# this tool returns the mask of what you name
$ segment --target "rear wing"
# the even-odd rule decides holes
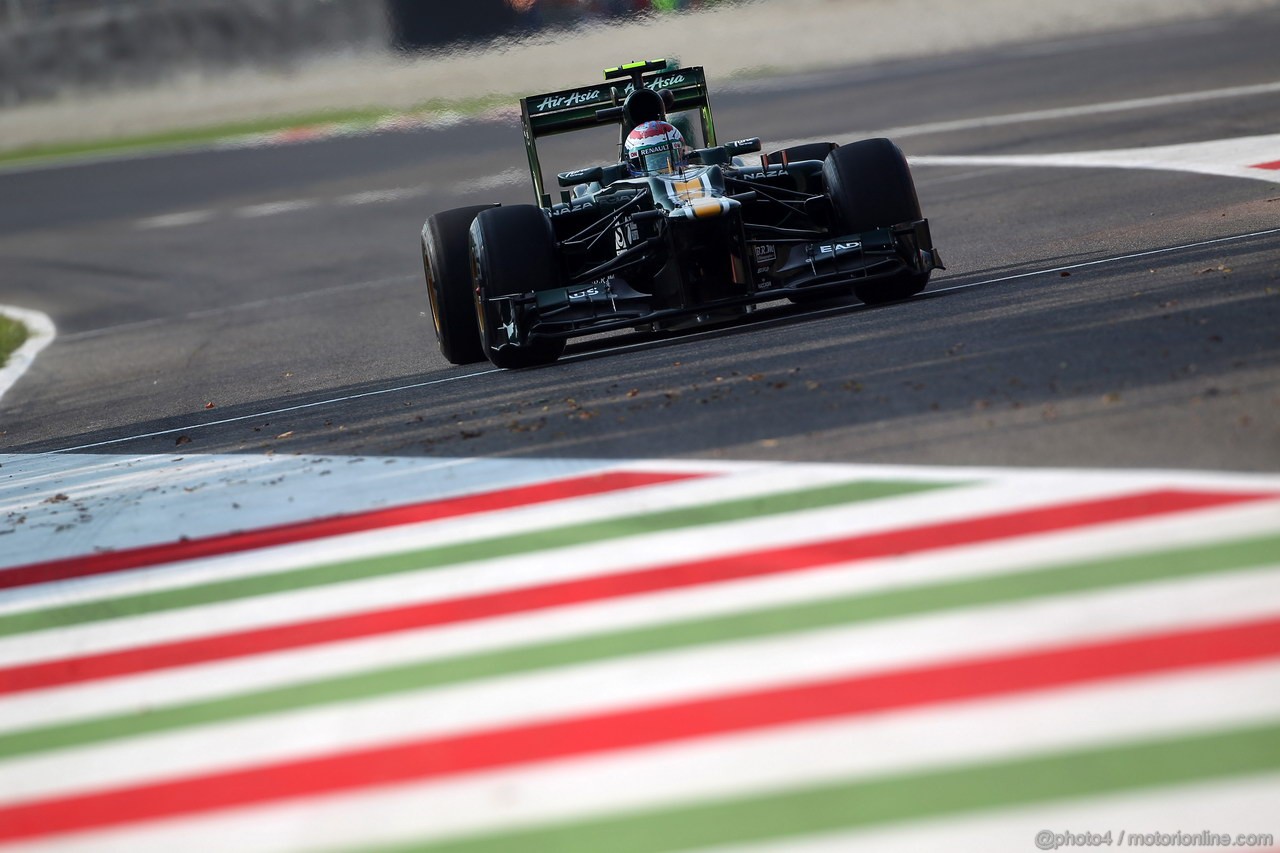
[[[703,147],[715,146],[716,138],[704,68],[693,66],[666,70],[669,64],[665,59],[646,62],[637,62],[606,70],[604,83],[530,96],[521,99],[521,119],[531,174],[539,203],[548,207],[550,202],[545,190],[536,144],[538,138],[599,126],[620,125],[622,100],[640,84],[651,90],[670,92],[674,100],[670,113],[699,110],[703,135]]]

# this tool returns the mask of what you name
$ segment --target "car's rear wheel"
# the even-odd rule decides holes
[[[474,309],[482,350],[493,364],[502,368],[523,368],[549,363],[559,358],[565,347],[565,340],[537,338],[520,341],[525,331],[514,327],[515,319],[509,306],[492,300],[498,297],[551,289],[561,286],[555,237],[548,217],[541,208],[529,204],[489,209],[477,216],[471,226],[470,237],[471,276],[474,287]]]
[[[427,219],[422,232],[422,252],[425,276],[435,333],[441,353],[451,363],[461,365],[483,361],[485,356],[475,318],[473,290],[468,253],[469,229],[477,214],[493,206],[485,205],[455,209],[436,214]]]
[[[922,218],[918,198],[908,164],[900,149],[890,139],[876,138],[845,145],[831,152],[824,162],[823,176],[835,214],[838,229],[844,233],[853,234],[915,221]],[[929,273],[906,272],[887,279],[877,279],[855,284],[853,289],[858,298],[870,305],[908,298],[922,291],[927,284]]]

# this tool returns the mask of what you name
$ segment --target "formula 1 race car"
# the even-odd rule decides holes
[[[868,304],[904,299],[922,291],[932,270],[944,268],[920,209],[910,170],[901,151],[888,139],[870,139],[848,144],[808,143],[744,160],[763,148],[758,137],[718,145],[704,72],[700,67],[671,68],[665,59],[607,69],[605,83],[522,98],[521,118],[537,205],[460,207],[431,216],[422,229],[422,253],[434,325],[442,355],[456,365],[488,359],[501,368],[525,367],[556,361],[569,338],[620,329],[665,330],[734,319],[763,302],[787,298],[800,303],[852,293]],[[621,160],[557,175],[562,199],[554,204],[545,189],[536,143],[540,137],[609,124],[620,126]],[[700,117],[702,146],[690,150],[667,116],[694,111]]]

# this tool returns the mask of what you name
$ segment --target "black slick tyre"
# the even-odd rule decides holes
[[[541,208],[529,204],[489,209],[478,215],[470,227],[470,259],[474,298],[474,309],[482,351],[495,366],[510,369],[530,367],[553,362],[561,356],[565,347],[565,340],[537,338],[520,343],[510,340],[506,326],[511,319],[505,307],[490,300],[497,297],[547,290],[561,286],[555,237],[548,217]]]
[[[918,198],[908,164],[900,149],[890,139],[876,138],[841,146],[830,153],[824,162],[823,175],[836,218],[837,228],[844,233],[854,234],[922,219]],[[853,286],[854,293],[865,303],[876,304],[909,298],[923,290],[930,274],[926,273],[904,273],[891,278],[866,281]]]
[[[485,357],[476,320],[468,247],[469,229],[476,215],[493,205],[482,205],[449,210],[434,215],[427,219],[422,232],[422,252],[425,276],[435,333],[441,353],[451,364],[462,365],[483,361]]]

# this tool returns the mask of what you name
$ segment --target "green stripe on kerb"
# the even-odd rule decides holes
[[[1280,769],[1280,722],[1206,735],[1033,757],[1024,759],[805,788],[797,790],[604,817],[575,823],[435,843],[425,842],[376,848],[381,853],[494,853],[552,851],[559,853],[653,853],[752,842],[778,841],[800,835],[885,827],[896,823],[1109,794],[1253,774]],[[1026,849],[1032,849],[1034,839],[1028,834]]]
[[[648,653],[670,651],[716,643],[756,639],[821,628],[911,616],[955,608],[1011,603],[1026,599],[1235,570],[1280,561],[1280,535],[1226,544],[1113,558],[993,577],[973,579],[688,621],[408,665],[169,708],[154,708],[143,714],[126,714],[0,735],[0,759],[200,725],[210,725],[258,715],[289,712],[312,707]]]
[[[369,558],[364,558],[165,591],[147,593],[0,616],[0,636],[4,636],[115,619],[422,570],[600,542],[647,533],[721,523],[905,495],[965,484],[885,481],[858,481],[795,491],[554,528]]]

